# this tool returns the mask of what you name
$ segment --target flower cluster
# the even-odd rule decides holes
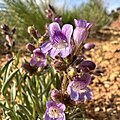
[[[74,27],[70,24],[66,24],[61,27],[62,18],[58,17],[59,18],[52,19],[52,23],[48,25],[47,32],[48,33],[41,36],[37,38],[40,40],[45,37],[45,35],[49,36],[49,41],[45,40],[45,42],[41,44],[36,47],[32,44],[31,43],[27,44],[26,49],[30,52],[32,56],[30,61],[26,63],[23,64],[23,68],[27,70],[31,75],[35,73],[36,72],[38,68],[44,68],[48,66],[55,68],[53,69],[59,72],[61,81],[61,86],[59,90],[55,89],[51,92],[51,100],[47,102],[46,107],[46,111],[44,115],[44,120],[65,120],[66,118],[65,114],[65,110],[69,105],[70,107],[69,103],[74,105],[83,103],[86,100],[91,100],[93,96],[91,90],[88,86],[91,80],[90,72],[95,69],[96,66],[95,63],[89,60],[86,60],[86,58],[84,55],[85,52],[95,47],[96,46],[92,43],[86,43],[85,39],[87,39],[89,32],[90,27],[91,29],[92,23],[89,23],[85,20],[79,20],[75,19],[74,21],[75,25],[75,29],[73,29]],[[32,34],[37,35],[36,30],[34,32],[33,28]],[[48,17],[52,17],[52,13],[49,13]],[[32,67],[33,71],[28,70],[27,68],[31,69]],[[48,63],[47,59],[48,61],[49,59],[49,65]],[[66,100],[68,101],[66,105]],[[51,11],[46,11],[49,12]]]

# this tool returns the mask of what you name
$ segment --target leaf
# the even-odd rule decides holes
[[[61,87],[61,82],[59,78],[58,74],[56,74],[55,79],[55,88],[59,90]]]
[[[2,68],[0,71],[0,75],[1,79],[5,81],[6,77],[6,74],[8,74],[7,71],[9,71],[8,67],[10,64],[11,62],[12,64],[13,59],[12,59],[6,63]],[[2,74],[5,72],[4,78],[3,79]]]
[[[29,99],[28,101],[28,95],[27,95],[23,93],[21,94],[23,94],[24,102],[25,103],[27,108],[30,112],[32,115],[32,109],[30,105],[31,104]]]
[[[10,93],[12,101],[14,101],[16,97],[16,83],[14,82],[11,89],[11,95]]]
[[[15,65],[16,67],[19,63],[19,61],[22,50],[19,50],[16,56],[15,63]]]
[[[0,104],[0,108],[2,108],[8,111],[10,109],[6,107],[1,103]]]
[[[6,77],[7,79],[9,75],[11,70],[12,63],[11,61],[7,68],[4,76],[4,83],[6,81]]]
[[[7,66],[8,68],[8,65],[14,60],[12,59],[6,63],[2,68],[0,72],[1,75],[5,70]]]
[[[23,115],[23,111],[19,112],[21,111],[17,111],[17,113],[20,117],[21,119],[19,120],[27,120],[27,117]]]
[[[21,111],[27,116],[28,120],[33,120],[33,118],[31,114],[30,113],[30,112],[25,106],[18,104],[18,106],[20,110]]]
[[[7,79],[6,77],[6,80],[3,85],[1,90],[3,94],[4,95],[5,95],[7,88],[9,84],[12,80],[12,79],[18,71],[18,69],[17,69],[13,71]]]

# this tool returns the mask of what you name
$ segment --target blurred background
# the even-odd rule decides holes
[[[57,16],[61,15],[63,19],[63,23],[70,23],[74,25],[74,18],[79,19],[84,19],[89,22],[93,22],[94,24],[90,32],[88,41],[91,41],[95,43],[96,47],[92,50],[86,54],[87,58],[95,62],[97,66],[95,71],[93,72],[92,81],[90,87],[92,88],[94,96],[93,100],[86,104],[87,119],[88,117],[91,120],[120,120],[120,0],[0,0],[0,25],[5,23],[11,27],[11,29],[14,25],[17,29],[16,33],[15,38],[16,43],[23,43],[17,47],[25,52],[25,47],[25,43],[29,41],[33,42],[33,40],[30,36],[27,31],[28,26],[34,25],[40,32],[42,34],[44,33],[45,23],[49,23],[51,22],[46,16],[45,10],[48,9],[49,4],[54,7]],[[3,49],[2,40],[4,43],[4,38],[0,32],[0,61],[2,64],[5,60],[5,57],[3,55],[7,52]]]
[[[112,22],[113,21],[117,19],[119,15],[120,0],[61,0],[63,1],[59,0],[0,0],[0,24],[6,23],[7,24],[10,26],[16,26],[17,28],[17,34],[20,42],[30,41],[31,40],[28,35],[27,31],[27,27],[31,25],[34,25],[42,34],[43,32],[45,23],[50,21],[45,17],[45,11],[48,7],[49,4],[53,6],[55,8],[56,14],[58,14],[63,17],[63,23],[69,23],[73,24],[73,20],[74,18],[81,19],[85,19],[89,21],[94,23],[94,25],[91,31],[91,33],[90,35],[95,37],[96,36],[95,34],[99,32],[100,29],[111,24]]]

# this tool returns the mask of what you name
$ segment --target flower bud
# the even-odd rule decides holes
[[[26,45],[26,49],[32,53],[35,48],[35,46],[33,44],[29,43]]]
[[[60,15],[58,18],[57,16],[54,20],[54,22],[56,22],[60,25],[62,25],[62,17]]]
[[[52,66],[56,69],[62,71],[60,70],[65,70],[66,69],[66,65],[61,61],[58,59],[56,59],[51,62],[51,66]]]
[[[13,33],[11,34],[15,34],[16,30],[16,28],[14,27],[11,32]]]
[[[54,101],[59,102],[61,98],[61,95],[60,90],[59,92],[56,88],[55,90],[52,90],[51,95],[51,99]]]
[[[47,18],[51,19],[53,15],[51,10],[47,9],[45,10],[46,16]]]
[[[90,50],[95,47],[95,44],[90,42],[88,44],[87,42],[84,46],[84,47],[86,50]]]
[[[2,24],[4,25],[1,25],[1,29],[5,31],[9,31],[10,30],[8,26],[6,24]]]
[[[12,59],[12,55],[10,54],[6,54],[6,60],[9,61]]]
[[[37,33],[39,33],[35,28],[34,26],[29,26],[28,28],[28,32],[31,36],[32,34],[32,38],[33,36],[36,40],[37,39],[40,37],[40,34]]]
[[[37,69],[36,67],[29,65],[31,64],[25,61],[26,62],[22,64],[22,66],[25,71],[30,73],[31,76],[33,74],[36,73]]]
[[[83,71],[84,72],[88,72],[95,69],[96,66],[95,63],[89,60],[84,60],[86,61],[82,61],[79,66],[79,69]]]

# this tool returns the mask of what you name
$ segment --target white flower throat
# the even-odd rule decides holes
[[[61,110],[59,108],[55,107],[50,107],[48,113],[51,118],[61,118],[62,116]]]
[[[82,93],[86,92],[85,88],[84,90],[83,87],[79,81],[75,81],[72,85],[72,89],[76,92]]]
[[[59,41],[53,44],[53,48],[54,47],[58,49],[62,49],[68,47],[68,44],[66,40],[59,40]]]

